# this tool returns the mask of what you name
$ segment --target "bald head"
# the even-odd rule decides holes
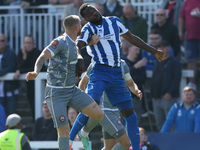
[[[156,12],[156,19],[157,23],[161,26],[166,22],[167,16],[165,12],[165,10],[160,8],[160,10],[159,8]]]

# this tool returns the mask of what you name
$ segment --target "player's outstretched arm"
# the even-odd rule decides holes
[[[140,89],[139,91],[137,84],[132,80],[134,79],[128,79],[130,80],[126,80],[126,83],[130,91],[134,94],[141,100],[142,100],[142,93]]]
[[[44,62],[50,58],[51,58],[51,52],[48,50],[47,49],[43,50],[43,51],[37,59],[34,67],[34,71],[32,72],[28,72],[26,76],[26,81],[29,81],[31,79],[35,79],[39,73],[44,63]]]
[[[149,45],[137,36],[133,35],[132,33],[128,31],[129,32],[124,33],[126,34],[121,35],[128,41],[132,44],[140,48],[141,49],[146,50],[146,51],[151,53],[154,54],[154,55],[157,59],[159,62],[164,60],[164,54],[161,50],[157,50],[157,49]]]

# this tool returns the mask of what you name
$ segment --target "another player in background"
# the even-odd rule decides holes
[[[101,109],[92,98],[83,92],[75,86],[75,80],[76,72],[78,75],[80,71],[76,71],[80,66],[82,62],[77,54],[77,48],[75,42],[78,35],[80,35],[81,26],[81,22],[79,17],[75,15],[70,15],[64,19],[63,25],[66,32],[52,41],[43,51],[38,58],[35,65],[33,72],[28,72],[26,76],[26,80],[35,79],[38,75],[45,61],[49,60],[47,72],[47,85],[45,91],[45,97],[48,106],[52,115],[53,121],[54,121],[54,125],[57,129],[58,134],[58,138],[59,150],[70,150],[69,143],[69,130],[70,132],[69,124],[67,116],[67,105],[68,105],[96,120],[101,120],[103,116]]]

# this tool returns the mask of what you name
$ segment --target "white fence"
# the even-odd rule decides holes
[[[41,5],[36,7],[28,7],[24,9],[19,6],[2,6],[1,5],[0,10],[6,10],[10,12],[9,14],[0,14],[0,33],[4,33],[8,39],[10,47],[15,50],[16,54],[18,53],[19,49],[21,49],[23,44],[23,40],[24,36],[29,34],[33,35],[36,44],[35,46],[39,48],[41,50],[49,44],[53,39],[59,35],[62,30],[61,24],[63,8],[67,5]],[[138,14],[142,16],[147,19],[148,27],[148,32],[154,20],[155,16],[155,11],[159,6],[162,2],[164,0],[119,0],[122,6],[126,3],[130,2],[134,5],[133,6],[137,8]],[[46,9],[48,13],[28,13],[26,12],[31,9]],[[85,0],[85,2],[99,2],[101,1],[95,0]]]
[[[42,103],[44,99],[44,92],[46,77],[46,73],[42,72],[37,76],[37,78],[35,80],[35,111],[35,119],[42,116],[42,112],[41,107],[42,109]],[[182,90],[187,84],[187,78],[189,77],[193,77],[194,75],[194,74],[192,70],[182,70],[182,76],[180,86],[180,94]],[[13,80],[14,73],[8,73],[7,75],[0,77],[0,80]],[[151,78],[152,76],[152,71],[147,71],[146,74],[147,74],[147,78]],[[25,80],[25,75],[27,74],[21,74],[19,78],[19,80]]]

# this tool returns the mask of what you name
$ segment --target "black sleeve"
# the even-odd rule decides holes
[[[31,149],[28,139],[24,134],[21,140],[21,142],[22,150],[31,150]]]
[[[172,39],[171,40],[172,44],[171,42],[174,52],[175,56],[177,56],[180,52],[180,41],[178,33],[178,30],[176,26],[174,24],[172,27],[172,31],[173,35],[171,37]]]

